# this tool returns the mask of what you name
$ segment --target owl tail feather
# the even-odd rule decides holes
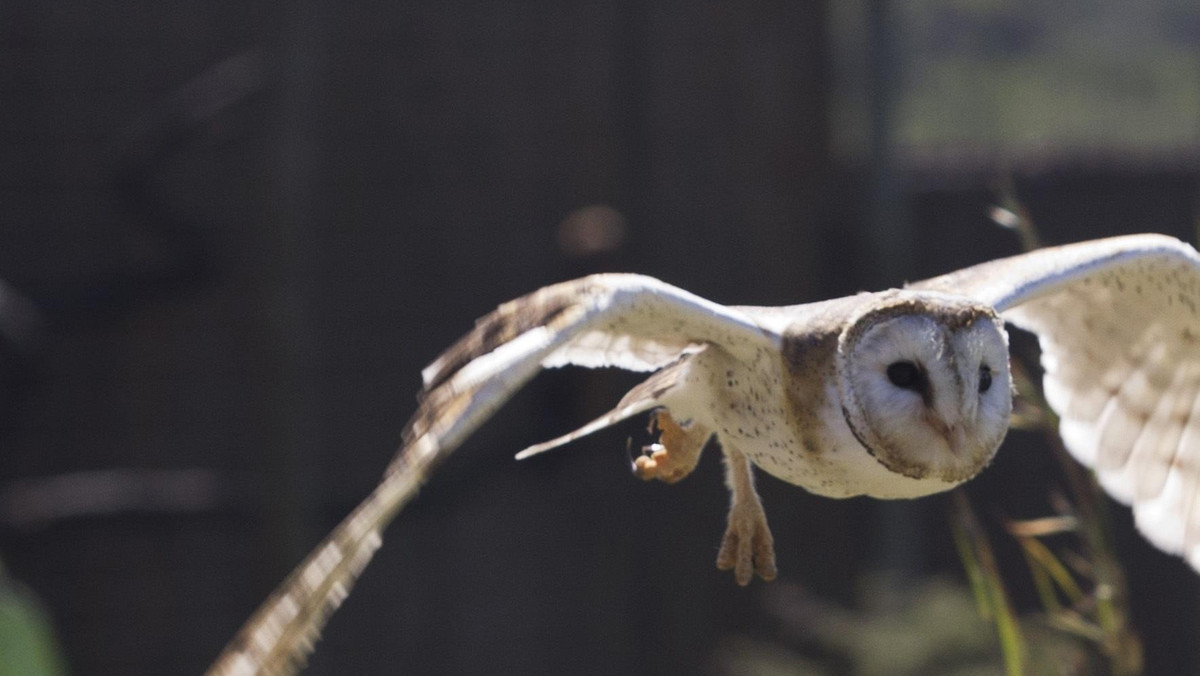
[[[517,460],[523,460],[538,454],[557,448],[592,433],[608,427],[641,413],[663,405],[662,398],[682,386],[692,359],[704,349],[686,355],[673,364],[657,372],[628,392],[613,409],[574,431],[551,440],[528,447],[515,456]]]

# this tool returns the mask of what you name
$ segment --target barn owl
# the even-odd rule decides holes
[[[210,670],[210,674],[286,674],[297,670],[323,626],[379,546],[381,531],[416,491],[426,474],[541,369],[568,365],[621,368],[652,373],[608,412],[580,429],[523,451],[518,458],[540,453],[638,414],[649,413],[660,436],[631,468],[638,477],[674,482],[691,472],[708,440],[715,438],[724,456],[732,506],[716,565],[733,571],[738,584],[777,575],[772,538],[753,479],[752,466],[819,495],[834,497],[914,498],[951,489],[985,469],[1007,432],[1013,397],[1005,321],[1035,333],[1041,343],[1046,399],[1060,417],[1064,444],[1078,460],[1094,469],[1107,492],[1133,508],[1139,530],[1154,544],[1200,568],[1200,259],[1192,247],[1162,235],[1134,235],[1049,248],[993,261],[897,289],[787,307],[725,307],[649,277],[629,274],[601,274],[544,288],[500,306],[421,372],[425,386],[401,448],[376,489],[311,554],[249,621]]]

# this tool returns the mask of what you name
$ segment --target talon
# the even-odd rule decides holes
[[[733,570],[736,583],[741,586],[747,586],[756,574],[766,582],[776,579],[777,572],[772,539],[769,532],[757,532],[748,540],[735,531],[730,530],[726,532],[716,563],[717,568],[724,571]]]
[[[645,481],[653,480],[657,475],[658,464],[651,456],[643,455],[636,458],[633,463],[633,472],[635,476]]]
[[[727,530],[716,563],[718,569],[723,571],[734,570],[735,580],[739,586],[747,586],[752,578],[751,555],[749,551],[743,547],[743,540],[736,531]]]
[[[756,574],[766,582],[776,579],[777,571],[772,542],[769,537],[763,539],[756,534],[750,541],[728,532],[717,557],[717,569],[725,571],[733,569],[736,583],[741,586],[747,586]]]
[[[634,475],[644,480],[658,479],[667,483],[675,483],[687,476],[696,466],[700,453],[712,433],[699,424],[692,424],[687,428],[682,427],[672,419],[666,409],[659,409],[650,419],[648,431],[660,434],[660,441],[643,447],[644,455],[634,460]]]
[[[756,536],[754,557],[755,565],[755,571],[760,578],[768,582],[774,580],[777,576],[777,572],[773,542],[771,535],[767,530],[765,540],[760,540]]]
[[[765,581],[773,580],[777,575],[773,537],[766,521],[765,514],[755,503],[737,503],[731,508],[728,524],[717,558],[716,565],[719,570],[733,570],[736,582],[741,586],[747,586],[756,574]]]

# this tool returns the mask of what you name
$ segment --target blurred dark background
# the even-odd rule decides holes
[[[643,271],[722,303],[787,305],[896,284],[1020,250],[1017,236],[987,219],[1003,192],[1019,196],[1049,244],[1145,230],[1194,239],[1200,142],[1200,9],[1192,2],[1075,2],[1070,10],[1029,2],[530,2],[14,2],[0,9],[0,558],[47,608],[72,674],[200,673],[284,574],[375,484],[413,408],[419,369],[494,305],[548,283],[597,271]],[[319,644],[309,674],[733,673],[727,655],[745,639],[814,653],[784,629],[773,594],[798,588],[844,607],[862,607],[862,580],[878,574],[909,590],[932,574],[962,582],[940,497],[904,505],[822,500],[762,475],[759,482],[778,544],[781,582],[741,589],[713,566],[728,503],[716,452],[679,486],[638,483],[627,472],[626,438],[643,441],[640,421],[524,464],[511,461],[514,451],[567,430],[613,403],[636,376],[564,370],[537,379],[449,461],[385,536],[384,547]],[[1125,509],[1112,510],[1150,674],[1198,673],[1198,577],[1181,561],[1158,553],[1137,536]],[[985,518],[1042,516],[1060,477],[1035,436],[1013,432],[994,466],[969,489]],[[1037,609],[1019,552],[996,542],[1018,606]],[[851,673],[815,650],[820,673]]]

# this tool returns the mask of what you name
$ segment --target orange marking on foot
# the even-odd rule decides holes
[[[693,425],[685,428],[676,423],[665,408],[656,410],[650,419],[649,432],[659,432],[659,442],[642,448],[645,454],[636,459],[634,463],[634,475],[644,480],[658,479],[667,483],[674,483],[682,479],[692,472],[698,461],[699,455],[711,433],[699,425]]]

